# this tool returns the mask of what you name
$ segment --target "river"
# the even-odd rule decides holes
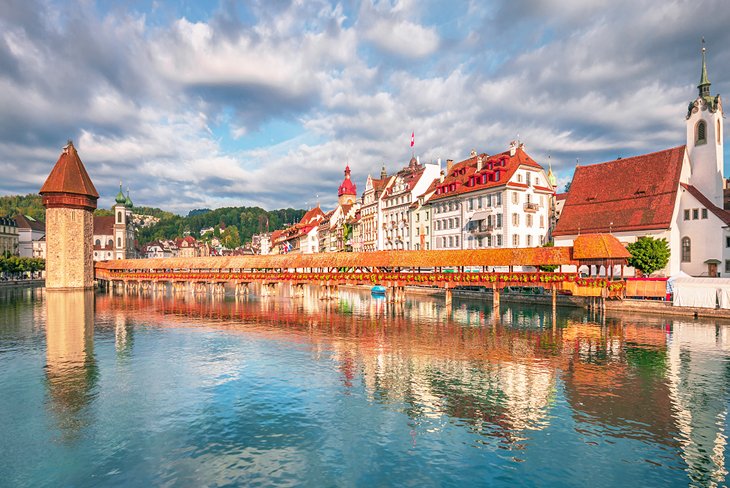
[[[730,322],[637,315],[615,315],[559,308],[554,318],[549,306],[504,303],[495,315],[489,302],[455,298],[449,308],[441,298],[409,294],[405,303],[391,304],[356,290],[341,290],[338,300],[320,300],[315,290],[307,289],[303,298],[130,295],[87,292],[48,292],[41,288],[0,289],[0,484],[8,486],[483,486],[722,486],[728,482],[728,408],[730,397]]]

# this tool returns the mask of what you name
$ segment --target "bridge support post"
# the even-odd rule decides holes
[[[552,304],[552,310],[553,316],[556,312],[557,300],[557,290],[555,285],[553,284],[551,288],[551,292],[552,296],[551,298]]]
[[[496,313],[499,313],[500,301],[500,291],[497,285],[495,283],[493,286],[493,307]]]
[[[452,304],[452,298],[453,298],[452,294],[452,290],[447,287],[445,289],[445,306],[449,308]]]

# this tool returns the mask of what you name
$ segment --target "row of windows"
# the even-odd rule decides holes
[[[533,227],[534,223],[534,216],[531,214],[526,214],[526,227]],[[512,216],[512,222],[513,226],[520,226],[520,214],[514,213]],[[545,220],[544,215],[539,215],[539,227],[544,229],[545,225]]]
[[[684,221],[690,220],[690,214],[691,216],[691,220],[695,220],[699,219],[700,209],[694,208],[696,209],[684,209]],[[701,208],[701,219],[708,219],[708,210],[705,208]]]
[[[502,206],[502,193],[494,193],[492,194],[485,195],[478,197],[474,197],[467,200],[468,210],[472,210],[484,208],[498,207]]]
[[[435,224],[435,230],[443,230],[450,229],[459,228],[460,219],[457,217],[453,218],[439,220],[436,220]]]

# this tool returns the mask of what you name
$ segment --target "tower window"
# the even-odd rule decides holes
[[[117,247],[120,248],[122,247],[122,241],[120,237],[118,237],[117,240]]]
[[[703,144],[707,142],[706,139],[706,125],[705,121],[699,121],[696,127],[696,138],[695,143],[698,144]]]
[[[716,131],[717,143],[718,145],[722,144],[721,133],[722,135],[721,123],[719,119],[718,118],[717,123]]]
[[[681,243],[681,262],[691,262],[691,241],[689,237],[683,237]]]
[[[117,223],[121,223],[122,221],[122,214],[123,213],[119,212],[117,214]]]

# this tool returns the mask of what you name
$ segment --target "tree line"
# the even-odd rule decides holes
[[[235,247],[249,241],[254,234],[281,229],[299,221],[307,211],[290,208],[267,211],[259,207],[247,207],[226,207],[213,210],[202,209],[190,212],[187,216],[173,215],[161,218],[158,223],[139,230],[138,239],[142,245],[156,240],[177,238],[189,234],[194,237],[200,239],[202,229],[213,228],[215,237],[220,237],[226,247]]]
[[[7,254],[0,256],[0,276],[6,278],[16,278],[24,276],[28,274],[32,275],[38,272],[45,270],[45,260],[41,258],[23,257]]]

